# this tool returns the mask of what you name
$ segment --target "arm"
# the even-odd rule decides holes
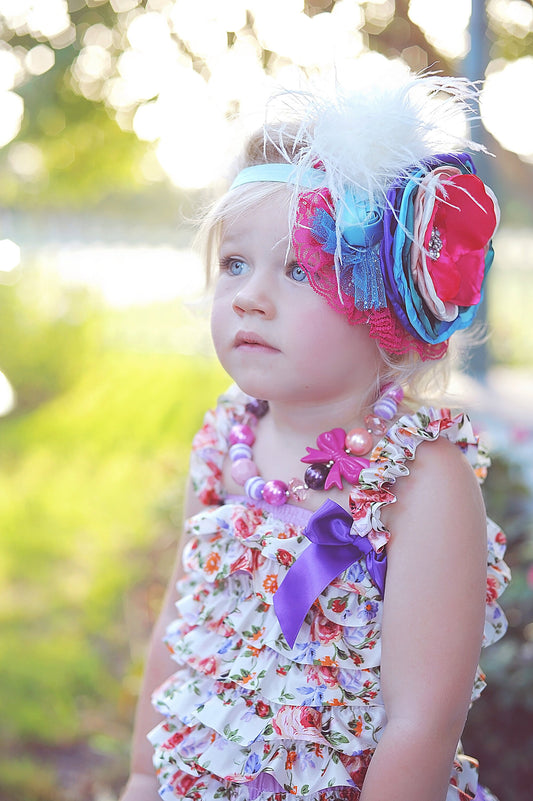
[[[129,780],[120,801],[159,801],[158,786],[152,762],[153,749],[147,738],[147,733],[163,719],[151,706],[151,694],[172,672],[172,665],[168,651],[162,641],[166,628],[176,616],[175,604],[177,600],[176,583],[183,574],[181,559],[185,537],[181,537],[174,566],[166,591],[161,611],[153,631],[148,651],[143,680],[137,706],[132,743],[131,771]],[[184,517],[189,518],[201,509],[201,504],[193,494],[189,483],[186,495]]]
[[[391,529],[382,630],[382,688],[388,723],[369,767],[360,801],[445,801],[453,758],[465,721],[481,645],[484,617],[486,574],[486,518],[481,494],[471,467],[457,447],[444,439],[434,443],[421,445],[409,481],[398,481],[397,503],[388,509],[384,522]]]

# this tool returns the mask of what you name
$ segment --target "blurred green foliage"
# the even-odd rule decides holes
[[[0,357],[0,368],[9,378],[16,390],[18,400],[17,409],[18,414],[38,406],[55,395],[67,389],[81,375],[98,341],[97,309],[87,290],[82,288],[65,293],[56,280],[33,269],[23,269],[15,285],[0,285],[0,339],[2,346]]]
[[[41,353],[47,355],[47,387],[37,407],[32,386],[26,409],[0,422],[0,526],[3,534],[0,552],[0,676],[0,706],[2,713],[0,752],[18,757],[0,762],[0,797],[37,800],[70,798],[60,780],[60,764],[74,744],[85,743],[92,757],[112,750],[123,770],[144,647],[174,555],[181,522],[181,499],[190,443],[204,411],[228,381],[223,372],[206,358],[99,348],[94,331],[102,317],[95,316],[93,304],[86,304],[86,313],[69,332],[61,329],[61,320],[40,321]],[[24,370],[10,372],[26,398],[28,362]],[[83,369],[62,371],[78,352]],[[9,343],[20,335],[20,328],[1,332]],[[31,777],[46,764],[40,788]],[[69,301],[74,307],[84,305],[75,294]],[[32,770],[20,758],[24,754],[31,760]],[[80,770],[90,765],[85,754]],[[45,788],[55,784],[55,796]],[[30,347],[29,362],[35,357]]]
[[[71,0],[63,4],[67,28],[61,32],[45,24],[30,6],[10,4],[0,10],[0,38],[3,49],[16,55],[22,67],[12,89],[24,99],[25,110],[22,128],[14,142],[0,151],[0,203],[29,207],[92,203],[99,199],[156,184],[162,189],[168,181],[156,160],[152,143],[140,142],[132,131],[132,121],[138,107],[158,97],[161,85],[122,103],[101,88],[125,71],[121,56],[129,50],[128,26],[137,16],[160,15],[176,47],[175,56],[190,62],[191,69],[207,80],[214,68],[202,44],[170,22],[174,0]],[[412,19],[409,0],[397,0],[385,3],[360,2],[360,29],[367,46],[392,58],[402,58],[416,71],[427,68],[451,75],[465,67],[441,50]],[[509,11],[502,2],[485,2],[491,62],[496,64],[498,59],[514,60],[532,54],[533,38],[530,13],[531,0],[514,0]],[[255,49],[265,72],[275,74],[288,58],[266,48],[251,7],[243,19],[230,12],[227,17],[227,50],[243,43]],[[80,76],[77,61],[89,41],[103,43],[105,67],[89,69],[89,81]],[[25,66],[27,56],[40,45],[50,49],[55,63],[39,75]],[[513,193],[521,174],[529,176],[529,166],[511,155],[506,169],[511,171],[499,191],[502,197],[508,193],[508,184],[514,184]],[[305,0],[301,12],[310,17],[335,11],[336,0]],[[32,151],[16,151],[18,145],[29,146]],[[36,158],[40,165],[32,170],[31,161]],[[236,18],[241,20],[242,27],[234,29]],[[22,171],[14,165],[14,161],[23,162]]]
[[[74,48],[56,51],[56,64],[50,71],[27,82],[19,91],[25,102],[26,113],[18,141],[38,148],[42,165],[28,178],[23,178],[11,169],[7,149],[0,156],[0,203],[12,207],[30,208],[43,206],[48,209],[56,207],[89,206],[104,197],[134,192],[146,185],[139,167],[140,162],[148,150],[148,145],[138,139],[134,133],[122,130],[103,103],[89,100],[74,91],[67,71],[74,54]]]
[[[0,798],[4,801],[89,801],[117,794],[125,776],[133,712],[141,674],[144,649],[171,568],[181,524],[181,501],[191,439],[205,411],[229,380],[210,358],[180,355],[160,337],[146,339],[146,324],[154,319],[149,310],[122,312],[104,311],[91,296],[52,285],[45,294],[37,273],[27,274],[16,287],[2,287],[1,334],[11,359],[8,371],[24,405],[0,423],[0,626],[0,707],[3,713],[0,740]],[[530,493],[518,468],[503,455],[496,458],[484,492],[490,514],[504,526],[509,538],[508,555],[515,579],[503,600],[510,622],[509,634],[483,657],[490,686],[473,708],[464,738],[466,751],[480,758],[482,780],[500,794],[503,801],[525,801],[527,794],[528,751],[533,747],[533,627],[533,595],[527,581],[528,566],[533,563]],[[123,337],[124,326],[132,330],[139,324],[138,336]],[[156,309],[163,328],[173,322]]]
[[[489,515],[503,526],[508,540],[506,560],[512,570],[512,581],[501,601],[509,622],[509,629],[501,642],[485,651],[482,658],[482,666],[488,677],[488,687],[470,712],[464,737],[465,750],[480,760],[482,781],[494,791],[502,801],[523,801],[530,797],[531,757],[533,752],[533,500],[530,487],[525,486],[520,464],[503,454],[495,456],[483,491]]]
[[[513,366],[533,366],[533,355],[531,347],[531,310],[533,306],[533,272],[527,268],[510,270],[503,260],[500,259],[491,273],[487,291],[488,307],[488,318],[490,325],[490,351],[493,362]]]

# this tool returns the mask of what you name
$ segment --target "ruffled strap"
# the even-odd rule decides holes
[[[352,531],[360,536],[367,536],[376,552],[382,551],[390,538],[390,533],[381,521],[381,509],[397,500],[391,488],[399,477],[410,475],[406,460],[414,460],[417,448],[423,441],[435,441],[442,435],[460,447],[467,457],[480,483],[485,477],[490,460],[480,444],[467,415],[463,413],[452,416],[449,409],[420,408],[416,413],[403,415],[377,444],[370,457],[370,465],[361,472],[359,480],[350,493],[350,509],[353,519]]]
[[[210,410],[205,414],[202,427],[193,438],[190,462],[190,474],[193,490],[203,504],[207,506],[220,504],[224,502],[225,495],[222,480],[222,466],[228,450],[228,438],[231,427],[236,423],[243,422],[246,416],[245,404],[251,399],[240,391],[235,384],[228,391],[219,397],[215,408]]]
[[[484,481],[490,462],[488,455],[474,431],[467,415],[463,413],[452,416],[449,409],[422,408],[415,413],[402,416],[390,429],[373,451],[369,467],[361,471],[359,482],[350,493],[350,508],[353,519],[352,532],[368,538],[376,552],[382,551],[390,538],[390,533],[381,521],[381,511],[383,507],[396,501],[392,488],[398,477],[410,474],[406,462],[415,458],[417,448],[423,441],[435,441],[442,435],[458,446],[468,459],[480,484]],[[506,541],[504,533],[491,519],[487,517],[487,566],[486,609],[483,648],[501,639],[507,628],[507,620],[497,601],[510,581],[510,571],[504,560]],[[474,698],[479,695],[485,684],[481,672],[476,679]]]

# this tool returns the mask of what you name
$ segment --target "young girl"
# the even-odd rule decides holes
[[[466,415],[413,405],[424,381],[446,362],[450,335],[472,323],[493,255],[491,240],[499,219],[495,195],[477,177],[464,141],[445,133],[448,118],[467,107],[473,91],[465,81],[425,76],[321,99],[305,94],[288,95],[295,108],[285,119],[267,123],[249,142],[232,186],[206,218],[208,248],[217,261],[211,329],[218,357],[235,384],[207,417],[193,444],[185,537],[150,652],[136,723],[132,774],[122,801],[155,801],[159,793],[163,799],[216,799],[278,801],[293,796],[304,801],[485,801],[494,797],[477,782],[476,761],[463,755],[459,741],[469,706],[485,685],[477,664],[480,648],[501,637],[506,625],[496,600],[508,580],[502,532],[486,517],[479,487],[488,463]],[[170,671],[169,650],[178,670],[149,697]]]

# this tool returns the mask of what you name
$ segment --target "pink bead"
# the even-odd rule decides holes
[[[241,458],[232,463],[231,470],[231,475],[238,485],[244,486],[246,481],[250,478],[258,475],[258,470],[253,460],[246,458]]]
[[[235,424],[231,429],[229,435],[229,441],[231,445],[242,443],[252,446],[255,441],[255,436],[253,431],[248,425],[242,424]]]
[[[384,394],[389,397],[395,400],[398,405],[403,400],[404,394],[402,387],[398,385],[392,385],[387,388]]]
[[[289,499],[294,500],[298,502],[305,500],[308,494],[308,490],[306,486],[300,479],[296,478],[292,478],[288,484]]]
[[[372,435],[366,429],[360,428],[355,428],[347,433],[345,440],[345,448],[351,453],[358,456],[366,454],[371,449],[373,442]]]
[[[364,422],[367,427],[368,431],[373,434],[378,435],[385,433],[387,427],[385,422],[380,418],[373,414],[368,414],[365,418]]]
[[[271,480],[266,482],[263,488],[263,499],[268,503],[274,506],[280,506],[287,502],[288,487],[282,480]]]

